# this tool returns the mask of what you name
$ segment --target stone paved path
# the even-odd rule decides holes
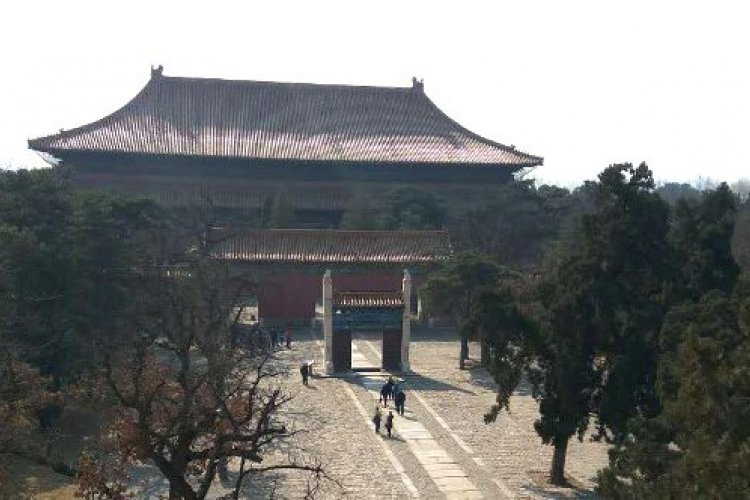
[[[406,442],[411,452],[436,485],[438,490],[449,497],[462,498],[484,498],[479,491],[461,467],[430,433],[423,424],[414,418],[413,411],[409,410],[402,416],[394,413],[394,424],[395,430],[394,437],[402,439]],[[378,401],[381,387],[386,381],[388,377],[370,375],[361,378],[359,382],[367,388],[374,401]],[[391,409],[386,411],[393,412],[392,404]]]
[[[321,360],[319,348],[315,341],[296,341],[291,350],[281,349],[279,358],[290,366],[289,376],[280,381],[283,389],[294,396],[285,409],[286,414],[298,424],[290,430],[302,430],[288,446],[276,450],[276,456],[269,457],[262,465],[269,465],[290,456],[312,463],[320,461],[330,476],[341,484],[325,480],[314,497],[323,499],[342,498],[362,499],[407,498],[413,497],[393,462],[384,451],[381,437],[375,435],[369,424],[369,408],[360,410],[352,398],[365,402],[369,396],[364,388],[341,379],[313,377],[308,387],[302,386],[298,369],[303,360]],[[269,498],[296,499],[304,497],[309,479],[309,474],[295,471],[280,471],[273,474],[266,474],[249,483],[245,490],[246,498]],[[211,490],[214,498],[226,493],[228,489],[219,485]],[[401,471],[417,467],[417,462],[400,462]],[[416,493],[418,484],[411,486]]]
[[[301,333],[292,350],[282,350],[280,357],[290,368],[290,375],[282,381],[283,388],[296,396],[285,410],[305,430],[287,446],[277,450],[275,460],[290,455],[310,461],[319,460],[336,482],[324,482],[315,498],[436,498],[554,498],[591,495],[590,491],[549,488],[538,481],[549,469],[552,448],[542,445],[533,428],[538,408],[524,386],[512,398],[510,415],[504,412],[495,424],[483,424],[482,417],[494,400],[494,385],[487,373],[480,369],[461,371],[457,369],[458,344],[455,340],[431,336],[422,338],[418,334],[412,345],[412,373],[405,377],[403,386],[407,393],[406,415],[395,417],[395,438],[375,434],[371,421],[386,374],[363,373],[341,378],[313,378],[309,387],[302,386],[297,368],[304,359],[322,360],[322,341]],[[589,489],[597,469],[606,463],[606,448],[598,443],[574,441],[569,448],[568,469],[574,480]],[[245,489],[248,496],[266,498],[273,492],[276,498],[302,498],[307,484],[306,474],[283,471],[256,479]],[[379,366],[381,345],[378,335],[356,335],[353,344],[352,360],[355,366]],[[218,484],[211,493],[218,497],[224,489]]]
[[[460,498],[513,498],[517,496],[503,481],[493,478],[480,459],[474,456],[474,452],[449,426],[436,409],[426,401],[414,388],[413,382],[419,375],[410,375],[402,382],[409,400],[407,405],[406,416],[413,414],[424,434],[423,439],[429,440],[430,448],[434,448],[445,454],[443,460],[452,465],[451,473],[462,479],[450,485],[451,490],[440,490],[446,493],[450,492]],[[368,353],[371,366],[380,360],[380,344],[377,348],[374,342],[362,338],[355,340],[353,348],[356,352],[361,349]],[[419,460],[421,450],[417,448],[415,454]],[[383,377],[377,388],[384,382],[386,377]],[[449,455],[442,450],[451,450]],[[424,457],[429,460],[430,456]]]

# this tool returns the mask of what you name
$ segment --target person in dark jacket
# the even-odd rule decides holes
[[[380,393],[380,399],[383,403],[383,407],[387,407],[387,403],[388,399],[391,395],[392,391],[392,384],[390,380],[382,386]]]
[[[394,417],[392,411],[389,411],[389,413],[386,418],[385,427],[389,438],[392,437],[392,433],[394,425],[393,423]]]
[[[300,368],[300,372],[302,377],[303,385],[307,386],[308,384],[309,371],[309,367],[307,362],[303,362]]]
[[[397,413],[402,416],[404,415],[405,407],[406,395],[404,391],[400,390],[396,395],[394,400],[396,408]]]
[[[380,408],[378,406],[372,420],[374,424],[375,428],[375,432],[379,434],[380,432],[380,428],[382,416]]]

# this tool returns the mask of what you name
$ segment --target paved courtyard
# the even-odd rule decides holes
[[[414,333],[411,349],[413,374],[406,375],[403,386],[407,394],[406,415],[395,417],[395,436],[391,438],[374,432],[371,420],[378,402],[379,390],[388,376],[377,372],[365,372],[342,378],[313,377],[309,387],[302,386],[297,369],[302,360],[322,360],[322,340],[311,334],[299,334],[292,350],[283,350],[280,355],[291,367],[290,376],[282,382],[295,397],[287,408],[305,431],[296,436],[288,449],[277,450],[278,457],[293,456],[311,463],[318,459],[334,481],[324,481],[316,493],[316,498],[518,498],[590,497],[596,471],[607,462],[606,447],[601,443],[570,441],[567,466],[568,475],[577,488],[552,488],[543,481],[551,461],[552,448],[542,445],[532,426],[538,408],[525,386],[512,398],[510,415],[504,412],[496,423],[485,425],[482,417],[494,400],[494,385],[488,373],[480,368],[463,371],[457,369],[458,344],[451,332],[431,331]],[[273,494],[278,498],[302,498],[308,486],[307,475],[297,472],[279,472],[249,481],[247,493],[265,497]],[[352,343],[353,366],[380,366],[380,335],[358,334]],[[394,409],[391,403],[384,413]],[[216,494],[222,493],[217,483]]]

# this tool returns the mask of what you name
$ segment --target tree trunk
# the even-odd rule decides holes
[[[562,439],[555,439],[554,444],[554,449],[550,475],[550,481],[556,485],[566,485],[565,474],[565,466],[567,450],[569,439],[569,437]]]
[[[185,479],[185,474],[187,470],[187,462],[179,462],[181,461],[170,462],[163,456],[156,453],[149,453],[150,457],[169,483],[169,500],[195,500],[197,497],[191,486]]]
[[[469,352],[468,339],[462,336],[461,341],[460,347],[459,368],[463,371],[465,368],[465,362],[468,357]]]

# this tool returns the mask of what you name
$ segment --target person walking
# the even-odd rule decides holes
[[[386,418],[385,427],[389,438],[392,437],[392,433],[394,425],[393,423],[394,417],[392,411],[389,411],[389,413]]]
[[[402,416],[404,415],[405,407],[406,395],[404,391],[400,390],[396,395],[394,400],[396,408],[397,413]]]
[[[387,407],[387,403],[388,399],[391,395],[392,391],[392,387],[390,379],[389,381],[384,384],[381,389],[380,394],[380,399],[382,400],[384,408],[385,407]]]
[[[375,432],[379,434],[380,432],[380,428],[382,416],[379,404],[376,408],[376,410],[375,415],[374,415],[372,420],[374,424],[375,428]]]
[[[307,362],[303,362],[300,368],[300,372],[302,377],[303,385],[307,386],[308,384],[309,371],[309,367]]]

